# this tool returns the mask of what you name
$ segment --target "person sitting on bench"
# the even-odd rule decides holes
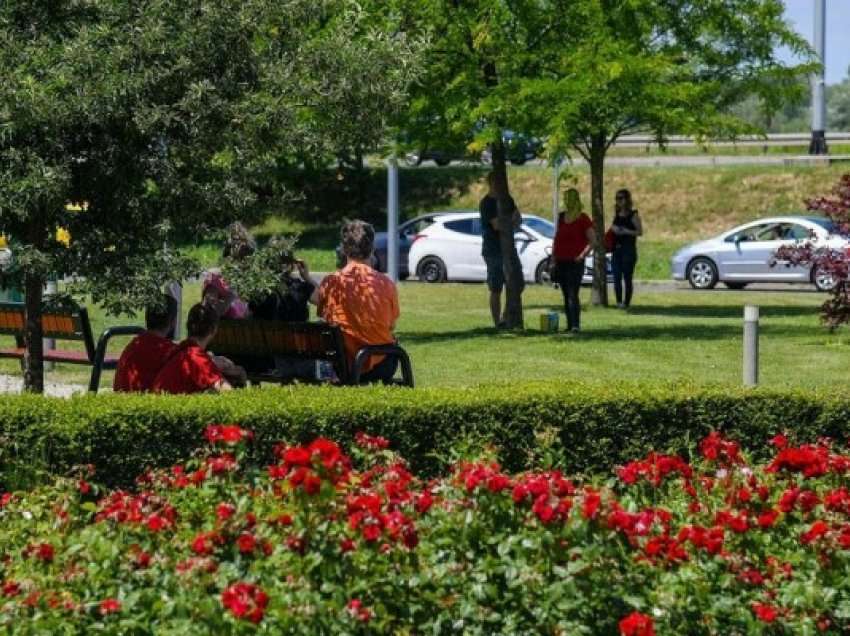
[[[119,392],[141,392],[150,391],[156,376],[166,361],[178,347],[171,339],[177,319],[177,301],[170,295],[164,293],[160,305],[148,307],[145,313],[146,331],[138,335],[129,343],[120,356],[114,377],[113,390]]]
[[[353,365],[356,354],[362,347],[372,345],[387,345],[395,342],[393,330],[400,313],[396,286],[390,278],[372,268],[371,259],[374,249],[374,228],[364,221],[355,220],[345,224],[341,233],[342,252],[348,261],[342,269],[325,277],[311,299],[317,306],[319,315],[330,324],[337,325],[343,333],[345,351],[349,366]],[[391,356],[376,356],[366,361],[361,378],[362,383],[384,382],[390,383],[397,369],[398,359]]]
[[[182,394],[229,391],[234,387],[225,377],[226,375],[241,376],[244,382],[245,370],[232,364],[228,367],[226,359],[222,358],[215,359],[205,350],[215,335],[219,319],[215,310],[201,303],[192,307],[188,315],[187,326],[188,337],[179,345],[155,378],[152,389],[156,392]]]

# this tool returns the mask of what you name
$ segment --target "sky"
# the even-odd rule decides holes
[[[848,67],[850,67],[850,42],[848,42],[848,33],[850,33],[850,0],[826,0],[826,81],[828,85],[840,82],[847,77]],[[785,0],[787,19],[795,29],[811,43],[813,38],[814,0]],[[791,53],[782,53],[783,57],[789,58]]]

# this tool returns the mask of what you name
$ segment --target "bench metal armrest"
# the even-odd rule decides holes
[[[137,335],[144,332],[145,328],[138,326],[114,326],[106,329],[102,334],[99,339],[96,347],[94,359],[92,361],[93,367],[89,387],[89,391],[95,393],[98,391],[101,376],[107,351],[109,340],[114,337],[121,336]]]
[[[351,375],[351,383],[354,385],[359,385],[364,365],[371,357],[379,355],[398,358],[400,364],[402,373],[402,385],[412,388],[414,387],[414,381],[411,362],[409,356],[405,350],[397,345],[393,344],[391,345],[383,345],[367,346],[360,349],[356,354]]]

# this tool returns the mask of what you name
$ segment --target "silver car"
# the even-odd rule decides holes
[[[672,258],[672,275],[675,280],[687,280],[694,289],[713,289],[719,281],[732,289],[743,289],[747,284],[756,282],[811,283],[820,291],[827,291],[835,285],[834,280],[828,273],[815,271],[809,266],[795,266],[790,263],[776,260],[774,256],[777,249],[783,246],[803,244],[811,240],[815,246],[844,250],[850,246],[850,242],[836,234],[832,222],[827,218],[804,216],[776,216],[757,220],[731,229],[713,238],[688,245],[679,250]]]

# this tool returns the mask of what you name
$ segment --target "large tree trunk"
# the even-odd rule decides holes
[[[606,231],[604,213],[604,163],[606,151],[604,134],[595,134],[591,137],[589,150],[591,181],[591,202],[592,218],[596,239],[593,246],[594,258],[594,265],[591,301],[593,305],[608,306],[606,260],[605,256],[604,235]]]
[[[510,193],[508,185],[506,161],[506,150],[501,139],[492,145],[492,168],[495,175],[498,206],[498,219],[501,250],[503,257],[503,265],[506,287],[505,311],[503,316],[503,320],[509,329],[521,329],[524,325],[522,299],[522,293],[524,285],[522,267],[518,254],[514,238],[513,211],[509,202]]]
[[[43,345],[42,312],[42,299],[45,280],[40,274],[28,273],[25,278],[25,321],[24,344],[25,348],[24,363],[24,390],[30,392],[43,393],[44,387]]]

